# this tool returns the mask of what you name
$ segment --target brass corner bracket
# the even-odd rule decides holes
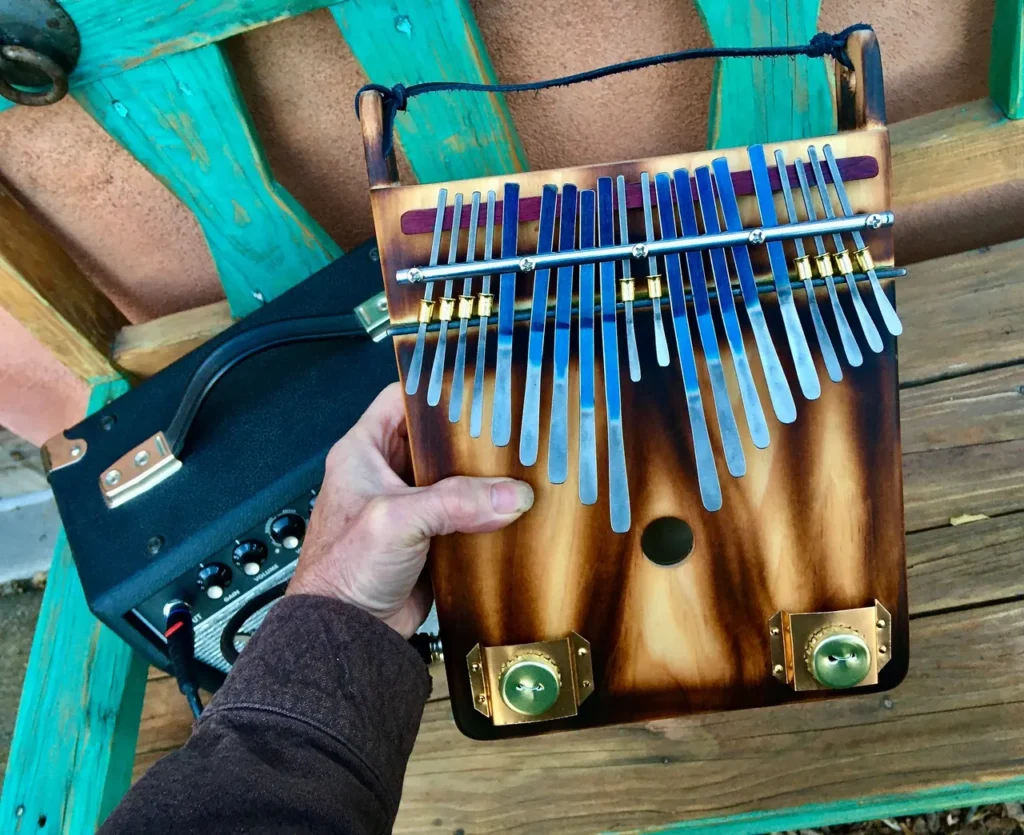
[[[480,713],[490,718],[495,726],[530,723],[571,717],[577,715],[580,704],[595,691],[590,642],[574,632],[564,639],[525,644],[491,647],[474,646],[467,656],[467,666],[474,707]]]
[[[157,433],[118,459],[99,476],[99,486],[106,504],[111,508],[115,508],[146,492],[181,469],[182,463],[173,453],[163,431]]]
[[[84,458],[89,446],[84,439],[69,439],[61,432],[47,440],[41,448],[40,453],[44,469],[46,475],[54,471],[78,462]]]
[[[887,609],[876,600],[873,606],[839,611],[802,613],[777,612],[768,622],[773,677],[797,691],[840,689],[877,684],[880,671],[891,658],[891,616]]]

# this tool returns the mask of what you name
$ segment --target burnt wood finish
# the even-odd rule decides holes
[[[784,427],[769,414],[770,447],[758,451],[744,433],[747,474],[737,480],[728,475],[715,422],[709,420],[724,497],[722,511],[707,512],[700,501],[678,357],[666,369],[656,365],[650,313],[637,311],[636,326],[643,377],[637,384],[622,377],[623,414],[633,522],[626,535],[610,531],[604,415],[598,408],[600,496],[593,507],[579,503],[576,462],[578,416],[576,338],[572,336],[569,479],[559,486],[548,482],[546,454],[550,407],[552,340],[546,340],[541,401],[539,460],[533,468],[519,465],[517,443],[498,449],[485,434],[473,440],[465,423],[448,423],[448,385],[437,408],[427,406],[424,391],[406,399],[416,483],[431,483],[454,474],[515,476],[533,484],[535,508],[506,530],[484,535],[445,537],[434,542],[431,563],[454,715],[461,730],[474,738],[491,738],[833,696],[837,693],[794,693],[771,676],[767,621],[777,611],[820,611],[883,604],[893,615],[892,655],[876,690],[895,686],[907,671],[908,641],[901,458],[895,341],[889,336],[880,355],[866,350],[861,368],[844,367],[844,382],[830,384],[820,358],[816,358],[824,392],[818,401],[798,400],[798,421]],[[574,719],[497,728],[473,709],[465,658],[471,648],[562,638],[574,630],[592,643],[596,688]],[[391,318],[395,324],[415,323],[423,288],[397,285],[396,270],[428,263],[431,234],[403,232],[403,217],[435,208],[439,185],[399,186],[380,153],[380,109],[364,96],[363,109],[372,203]],[[807,146],[831,143],[838,159],[871,157],[878,174],[846,183],[855,213],[889,208],[889,140],[869,85],[846,77],[859,128],[830,137],[765,146],[768,159],[780,147],[789,163],[806,156]],[[599,177],[624,175],[628,184],[639,183],[640,174],[695,168],[725,155],[734,175],[750,172],[745,148],[513,175],[524,201],[538,196],[546,183],[593,188]],[[680,565],[657,566],[641,554],[640,539],[647,524],[665,515],[683,519],[694,529],[694,551]],[[529,323],[520,321],[514,330],[513,439],[518,437]],[[775,297],[763,294],[762,304],[793,393],[799,391]],[[501,192],[506,176],[443,183],[450,195]],[[864,234],[877,265],[893,264],[891,229]],[[850,44],[855,67],[871,67],[873,36]],[[519,253],[536,250],[537,221],[519,223]],[[751,334],[744,332],[762,403],[770,403]],[[409,367],[415,334],[394,338],[399,369]],[[494,348],[489,339],[484,427],[493,402]],[[738,196],[745,226],[760,225],[753,195]],[[530,306],[533,278],[519,276],[516,308]],[[705,410],[713,402],[702,354],[695,339]],[[642,213],[630,209],[631,240],[642,240]],[[805,333],[814,333],[802,291],[796,298]],[[818,301],[834,339],[837,330],[823,289]],[[732,409],[742,415],[738,389],[727,361]],[[771,276],[763,252],[754,252],[759,281]],[[849,321],[857,321],[847,294],[839,291]],[[436,335],[428,332],[425,356],[433,357]],[[775,192],[779,216],[786,217],[781,192]],[[600,362],[595,369],[597,392],[603,391]],[[625,335],[620,323],[620,356],[625,356]]]

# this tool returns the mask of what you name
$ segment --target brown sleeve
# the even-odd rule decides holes
[[[185,747],[156,763],[128,794],[102,827],[100,833],[279,832],[384,833],[390,830],[396,815],[406,766],[430,689],[430,679],[421,657],[398,633],[364,612],[336,600],[298,594],[280,599],[240,656],[225,683],[203,713]]]

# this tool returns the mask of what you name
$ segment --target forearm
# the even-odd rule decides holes
[[[366,613],[336,600],[302,595],[284,598],[275,606],[204,713],[186,746],[155,764],[103,826],[102,833],[179,831],[272,832],[298,827],[307,832],[374,833],[388,831],[397,812],[403,777],[430,685],[423,661],[398,633]]]

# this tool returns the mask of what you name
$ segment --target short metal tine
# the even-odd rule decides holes
[[[679,356],[695,458],[697,477],[703,505],[709,511],[719,510],[722,505],[722,493],[702,402],[696,361],[689,326],[683,285],[681,261],[678,254],[671,254],[664,257],[670,307],[677,351]],[[661,239],[676,238],[676,226],[673,204],[671,179],[667,173],[658,173],[655,178]]]
[[[708,251],[717,293],[718,304],[732,358],[749,431],[754,445],[759,448],[767,447],[770,440],[769,432],[745,349],[743,337],[736,309],[725,250],[719,247]],[[699,167],[694,172],[705,233],[716,233],[720,232],[720,221],[711,172],[708,167]]]
[[[663,290],[661,277],[658,271],[657,258],[653,256],[648,256],[648,295],[652,303],[656,356],[659,367],[667,367],[671,361],[663,322],[662,307]],[[641,172],[641,186],[647,244],[655,241],[650,181],[647,172]]]
[[[574,266],[560,267],[557,272],[552,397],[548,453],[548,475],[551,483],[560,484],[566,481],[568,473],[568,388],[573,291]],[[559,227],[559,251],[567,251],[575,248],[577,207],[578,198],[576,185],[566,183],[562,188]]]
[[[520,438],[520,462],[525,466],[531,466],[536,463],[538,455],[541,388],[541,377],[549,293],[550,269],[540,269],[535,272],[530,322],[526,380]],[[545,185],[542,191],[537,248],[538,254],[551,253],[553,246],[556,207],[558,192],[556,185]]]
[[[630,258],[622,261],[622,277],[620,283],[620,293],[623,304],[626,330],[628,362],[631,381],[636,382],[641,379],[641,373],[635,331],[633,303],[635,292],[635,285],[631,273]],[[619,243],[625,245],[629,243],[629,238],[625,178],[620,174],[616,179],[616,189],[618,216]]]
[[[458,300],[459,331],[449,408],[449,421],[455,423],[460,420],[466,384],[465,367],[468,324],[472,315],[473,305],[472,288],[473,280],[471,276],[463,281],[462,292]],[[472,192],[466,262],[475,261],[481,196],[479,191]]]
[[[453,280],[446,280],[444,287],[444,293],[439,302],[439,330],[428,388],[427,401],[428,405],[435,406],[439,403],[443,382],[446,353],[448,326],[455,311],[455,301],[452,297],[453,291]],[[448,263],[457,263],[457,252],[460,233],[463,204],[463,195],[459,193],[455,195],[452,227],[449,244]]]
[[[829,378],[834,382],[840,382],[843,376],[842,369],[820,312],[813,283],[813,272],[801,238],[795,238],[794,244],[797,255],[796,262],[798,274],[803,282],[813,325]],[[786,162],[782,150],[775,150],[775,160],[780,179],[789,222],[796,223],[798,219]]]
[[[414,395],[418,390],[421,374],[427,327],[431,319],[433,306],[433,285],[429,282],[425,288],[418,315],[419,325],[412,359],[407,373],[405,390],[407,395]],[[447,201],[447,189],[441,188],[438,193],[437,205],[430,257],[430,265],[435,266],[438,260],[443,228],[445,209]]]
[[[780,422],[785,424],[792,423],[796,418],[795,402],[768,327],[761,304],[749,252],[746,244],[731,248],[745,309],[750,322],[775,415]],[[727,230],[736,232],[744,229],[728,164],[726,158],[717,158],[711,163]]]
[[[476,359],[470,422],[470,436],[474,438],[480,437],[482,430],[487,337],[492,303],[492,296],[490,291],[491,279],[490,275],[484,275],[482,279],[482,288],[477,300],[478,321]],[[493,256],[493,244],[496,204],[496,193],[491,189],[487,195],[487,208],[483,260],[490,260]]]
[[[767,251],[785,331],[801,391],[806,399],[813,400],[820,396],[821,390],[814,362],[795,305],[782,243],[778,241],[768,241]],[[751,145],[748,150],[755,193],[763,226],[774,227],[778,225],[773,193],[770,182],[764,148],[760,145]]]
[[[817,234],[814,238],[817,253],[816,262],[818,274],[825,282],[833,313],[848,362],[854,367],[863,365],[863,356],[839,299],[833,275],[832,259],[821,236]],[[808,220],[816,220],[816,212],[808,180],[805,163],[798,157],[794,163]]]
[[[579,454],[579,497],[581,502],[588,505],[595,504],[598,497],[598,483],[596,445],[595,386],[595,350],[594,335],[595,313],[595,280],[596,266],[591,263],[580,265],[580,282],[578,324],[579,399],[580,409]],[[591,248],[595,246],[596,196],[594,190],[582,190],[580,194],[580,248]]]
[[[628,482],[625,455],[617,324],[616,281],[615,262],[601,262],[599,270],[600,284],[603,375],[607,421],[609,484],[609,508],[612,531],[623,534],[630,529],[631,522]],[[615,245],[613,184],[610,177],[598,178],[598,225],[600,246]]]
[[[511,438],[511,418],[512,356],[516,289],[515,284],[517,273],[501,273],[499,281],[498,329],[497,336],[497,358],[491,430],[492,442],[498,447],[507,446]],[[519,213],[519,183],[509,182],[504,185],[502,225],[502,257],[513,257],[517,256]]]
[[[864,303],[853,275],[852,262],[843,242],[841,234],[833,233],[833,241],[836,248],[834,259],[839,272],[843,275],[869,348],[876,353],[881,351],[883,347],[880,335]],[[809,146],[807,152],[814,175],[816,184],[825,214],[829,220],[835,217],[830,195],[816,151],[813,146]]]
[[[898,315],[878,279],[870,253],[860,232],[855,230],[852,235],[856,249],[855,255],[861,268],[868,276],[877,305],[888,330],[893,335],[897,336],[902,333],[903,327]],[[845,216],[850,216],[854,214],[834,155],[830,144],[824,144],[823,149],[840,205]]]
[[[745,474],[745,459],[738,428],[733,411],[720,355],[717,335],[712,314],[703,263],[703,254],[699,251],[686,253],[686,262],[700,339],[711,384],[715,408],[728,470],[735,478]],[[688,171],[684,169],[676,169],[673,174],[676,197],[681,224],[682,237],[692,237],[699,234],[692,197],[691,182]]]

